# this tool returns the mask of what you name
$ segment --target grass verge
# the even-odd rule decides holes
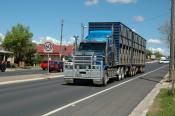
[[[161,89],[159,94],[158,95],[155,99],[153,104],[150,108],[147,114],[147,116],[175,116],[175,94],[174,96],[169,94],[169,93],[168,89],[162,88],[164,89]]]

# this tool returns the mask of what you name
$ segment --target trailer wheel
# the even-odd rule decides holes
[[[121,69],[121,78],[123,81],[125,74],[125,73],[123,69]]]
[[[137,75],[136,74],[136,69],[134,68],[133,72],[133,76]]]
[[[130,78],[132,75],[132,68],[131,66],[128,70],[127,74]]]
[[[133,67],[132,70],[132,76],[135,76],[136,74],[136,67]]]
[[[120,68],[119,70],[119,74],[117,75],[117,79],[118,81],[122,80],[122,73]]]
[[[142,69],[141,73],[144,73],[144,69],[145,70],[143,66]]]

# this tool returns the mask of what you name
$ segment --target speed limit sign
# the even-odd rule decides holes
[[[46,41],[44,44],[44,52],[47,53],[52,53],[53,51],[53,43],[50,41]]]

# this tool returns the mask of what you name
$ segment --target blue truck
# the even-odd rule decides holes
[[[79,45],[79,49],[74,53],[73,58],[73,62],[71,63],[65,63],[64,70],[64,77],[65,83],[73,83],[77,79],[85,79],[92,80],[94,84],[107,85],[107,83],[110,78],[114,78],[118,80],[121,80],[128,76],[133,76],[137,74],[137,73],[141,73],[144,72],[145,63],[146,59],[146,40],[138,34],[132,30],[122,23],[120,22],[90,22],[88,26],[89,28],[88,34],[86,38],[82,41],[81,41]]]

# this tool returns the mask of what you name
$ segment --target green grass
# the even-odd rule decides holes
[[[173,96],[174,95],[169,95],[168,89],[161,89],[160,92],[154,101],[154,102],[150,109],[149,108],[149,113],[148,111],[147,116],[175,116],[175,95]]]

